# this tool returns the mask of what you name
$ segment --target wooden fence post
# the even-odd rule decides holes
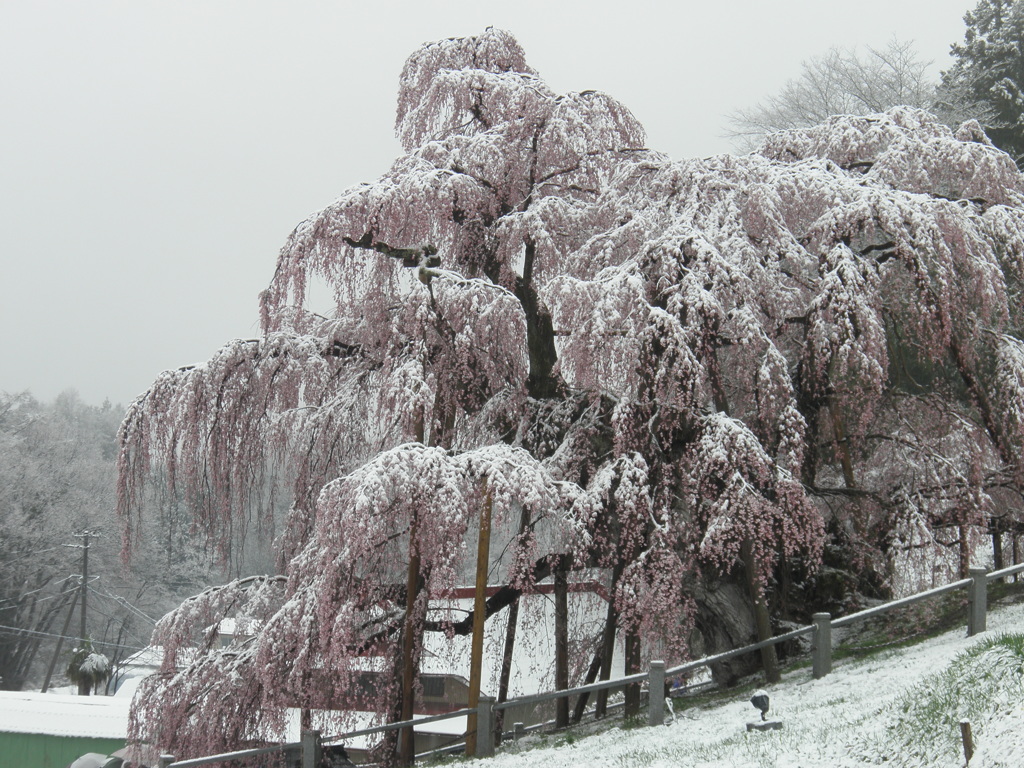
[[[161,754],[158,759],[158,768],[166,768],[174,762],[175,762],[175,756],[168,754]]]
[[[495,754],[494,723],[494,712],[493,707],[495,699],[489,696],[480,695],[478,700],[477,715],[477,727],[475,757],[491,757]]]
[[[986,630],[987,596],[987,570],[983,568],[970,568],[969,573],[972,583],[969,588],[970,592],[968,604],[968,636],[973,636]]]
[[[321,753],[320,732],[315,730],[303,730],[301,733],[301,768],[319,768],[321,760]]]
[[[814,679],[819,679],[830,673],[832,663],[831,652],[832,648],[831,631],[831,618],[829,613],[815,613],[812,617],[814,628],[812,639],[812,666]]]
[[[663,725],[665,716],[665,661],[650,661],[649,672],[649,691],[648,726]]]

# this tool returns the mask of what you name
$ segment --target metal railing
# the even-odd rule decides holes
[[[495,713],[516,706],[533,704],[611,689],[646,683],[649,692],[664,691],[665,679],[807,635],[811,635],[812,676],[816,679],[824,678],[832,669],[832,630],[937,596],[968,588],[967,633],[969,637],[985,631],[987,610],[987,584],[998,579],[1024,572],[1024,563],[991,572],[972,568],[968,578],[834,619],[827,613],[814,613],[813,623],[753,644],[688,662],[666,669],[663,660],[651,661],[648,671],[567,689],[522,696],[496,704],[493,698],[481,695],[476,709],[466,708],[447,713],[348,732],[324,738],[316,731],[303,731],[301,742],[178,761],[168,754],[160,757],[159,768],[191,768],[216,762],[239,760],[269,753],[300,750],[302,768],[315,768],[319,764],[322,744],[335,743],[355,738],[476,714],[477,718],[477,757],[493,756],[495,749]],[[648,695],[647,725],[663,725],[665,716],[665,696]]]

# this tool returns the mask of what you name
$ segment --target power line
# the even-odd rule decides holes
[[[113,600],[120,605],[146,620],[151,624],[156,625],[157,621],[123,597],[112,593],[107,590],[101,591],[90,586],[89,590],[101,597]]]
[[[62,545],[56,546],[25,553],[16,557],[5,559],[4,564],[5,566],[12,563],[31,557],[35,557],[42,554],[60,549],[62,548]]]
[[[101,608],[94,606],[91,610],[112,621],[122,621],[122,630],[126,636],[134,639],[135,641],[145,643],[147,638],[142,637],[133,630],[129,628],[130,625],[123,623],[123,616],[119,616],[108,613]],[[90,638],[90,644],[96,644],[101,641],[95,641]],[[120,644],[112,644],[122,647],[125,647]]]
[[[28,635],[36,637],[40,637],[71,640],[78,640],[78,636],[71,636],[54,633],[42,632],[35,630],[21,629],[4,625],[0,625],[0,634],[17,636]],[[144,647],[132,646],[121,643],[115,643],[104,641],[90,641],[93,646],[99,645],[124,648],[137,651],[146,649]]]
[[[7,603],[16,603],[26,597],[46,589],[51,585],[47,584],[46,585],[24,593],[17,597],[0,599],[0,605]],[[70,594],[77,591],[80,588],[76,585],[73,589],[61,592],[41,598],[36,601],[37,604],[41,602]]]

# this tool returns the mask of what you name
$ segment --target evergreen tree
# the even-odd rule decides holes
[[[1024,23],[1024,3],[1019,0],[980,0],[975,9],[965,15],[966,32],[963,44],[953,44],[951,54],[956,62],[942,77],[946,104],[959,112],[971,111],[979,119],[994,144],[1014,157],[1019,166],[1024,160]]]

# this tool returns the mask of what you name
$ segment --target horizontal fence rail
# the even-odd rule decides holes
[[[964,588],[972,583],[972,579],[963,579],[958,581],[886,603],[832,620],[832,627],[842,627],[880,614],[893,609],[916,603],[929,598]]]
[[[192,768],[213,763],[239,760],[264,755],[292,751],[300,751],[302,747],[302,741],[265,747],[249,749],[214,755],[177,761],[170,755],[162,755],[158,763],[159,768]]]
[[[624,687],[628,685],[646,682],[649,676],[649,672],[642,672],[619,678],[596,682],[582,686],[537,694],[532,694],[498,703],[493,706],[494,710],[504,710],[515,706],[532,704],[609,689]]]
[[[411,725],[415,726],[422,725],[474,714],[478,710],[466,708],[454,711],[407,721],[402,721],[345,733],[334,736],[324,737],[323,743],[334,743],[362,736],[369,735],[407,728]]]
[[[987,572],[986,577],[988,581],[991,581],[1024,572],[1024,564],[1019,564],[988,573]]]
[[[664,689],[666,679],[811,634],[812,674],[816,680],[831,672],[832,629],[844,627],[898,608],[962,589],[968,589],[967,634],[972,636],[985,630],[987,606],[987,583],[1024,572],[1024,563],[989,572],[984,569],[970,569],[970,577],[834,619],[827,613],[813,614],[814,623],[746,646],[688,662],[666,669],[663,661],[651,661],[648,671],[571,688],[523,696],[497,703],[490,697],[480,695],[479,706],[436,715],[358,730],[322,738],[318,731],[303,731],[303,742],[292,743],[177,761],[170,755],[160,756],[159,768],[193,768],[212,763],[244,759],[277,752],[300,751],[302,768],[313,768],[319,764],[322,744],[332,744],[358,737],[387,732],[477,714],[477,757],[494,755],[495,713],[516,706],[533,704],[633,685],[648,684],[648,725],[663,724],[665,715],[665,697],[654,693]],[[518,722],[511,735],[516,736],[543,727],[545,723],[525,728]]]
[[[666,675],[670,677],[734,658],[811,633],[816,629],[813,625],[807,625],[756,643],[696,660],[688,662],[666,670]]]

